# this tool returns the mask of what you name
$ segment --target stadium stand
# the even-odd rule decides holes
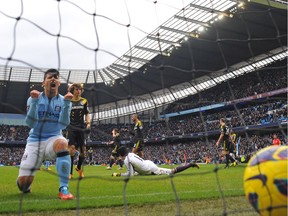
[[[172,104],[165,111],[166,113],[175,111],[180,112],[178,104],[182,104],[181,110],[194,108],[205,105],[212,105],[220,102],[233,100],[282,89],[285,90],[271,97],[257,98],[244,102],[236,103],[237,109],[232,105],[228,105],[220,109],[212,109],[205,112],[194,112],[189,114],[172,117],[168,119],[147,123],[144,131],[146,144],[147,158],[158,164],[167,163],[182,163],[184,156],[189,161],[194,160],[200,162],[205,162],[208,157],[212,163],[216,160],[214,156],[215,152],[211,151],[215,142],[215,135],[218,134],[218,119],[222,117],[227,118],[229,126],[242,136],[241,143],[238,156],[245,155],[248,159],[256,150],[271,144],[272,140],[272,133],[275,129],[278,134],[283,144],[287,144],[287,136],[283,135],[280,130],[279,125],[287,125],[287,104],[285,98],[287,91],[286,71],[282,70],[271,72],[268,70],[248,74],[240,78],[242,85],[239,85],[239,80],[236,79],[230,83],[235,93],[232,99],[230,92],[224,91],[227,82],[217,86],[211,89]],[[2,125],[0,127],[1,132],[0,137],[1,160],[0,164],[11,165],[19,164],[24,148],[29,131],[28,126],[18,125]],[[93,154],[94,165],[106,164],[110,153],[111,149],[103,144],[112,139],[110,133],[113,128],[118,127],[121,131],[123,143],[129,146],[130,140],[129,133],[125,129],[131,127],[131,124],[94,124],[91,129],[91,133],[88,138],[88,145],[94,147],[94,156]],[[203,139],[209,135],[209,141],[208,143]],[[188,101],[194,101],[189,106]],[[156,148],[160,148],[160,151],[155,151]],[[268,131],[260,130],[270,128]],[[243,89],[249,89],[245,92]],[[262,83],[260,86],[259,79]]]

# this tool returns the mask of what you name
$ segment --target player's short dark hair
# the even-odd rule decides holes
[[[58,77],[56,78],[58,78],[60,74],[58,70],[51,68],[52,69],[48,69],[44,74],[44,81],[46,77],[48,74],[53,74],[54,77],[54,75]]]
[[[123,157],[127,155],[128,153],[128,151],[126,147],[122,146],[117,150],[117,154]]]

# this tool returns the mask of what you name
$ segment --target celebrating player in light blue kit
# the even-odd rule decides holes
[[[31,90],[29,99],[27,101],[27,114],[25,120],[27,125],[31,128],[24,153],[21,161],[17,183],[18,187],[22,193],[30,193],[32,183],[36,172],[40,167],[43,160],[54,160],[56,157],[56,168],[60,182],[58,197],[63,200],[69,200],[75,197],[68,191],[69,174],[71,162],[68,147],[68,142],[62,135],[62,130],[68,126],[70,122],[71,103],[72,93],[68,92],[64,97],[57,92],[60,85],[59,72],[55,69],[50,69],[45,72],[43,84],[44,91],[40,92],[36,90]]]

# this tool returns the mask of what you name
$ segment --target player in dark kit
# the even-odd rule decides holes
[[[85,159],[86,153],[86,133],[90,131],[91,126],[91,122],[90,115],[88,108],[88,101],[80,95],[83,93],[83,88],[82,84],[75,83],[70,86],[69,91],[73,94],[72,103],[72,108],[70,116],[70,124],[67,131],[66,137],[69,141],[68,142],[70,151],[71,161],[70,180],[73,175],[73,169],[74,151],[71,150],[75,147],[80,153],[79,159],[77,165],[75,169],[78,173],[80,178],[84,177],[82,166]]]
[[[134,145],[132,151],[134,153],[138,155],[142,158],[144,158],[144,154],[143,149],[144,145],[143,134],[143,125],[141,121],[139,119],[137,114],[133,114],[131,118],[134,124],[135,124],[133,130],[129,132],[133,137]]]
[[[115,127],[112,131],[113,140],[112,141],[107,143],[107,145],[113,144],[114,146],[110,157],[110,161],[109,166],[105,169],[110,170],[112,169],[112,166],[116,159],[117,159],[118,163],[119,163],[120,167],[119,169],[123,169],[123,162],[121,156],[119,156],[118,152],[117,152],[120,147],[121,143],[119,130],[116,128]]]
[[[230,155],[235,161],[232,165],[231,163],[230,166],[234,165],[233,166],[239,165],[238,164],[236,157],[237,156],[236,152],[237,138],[237,134],[231,129],[229,133],[231,143],[232,143],[229,153]]]
[[[90,166],[93,160],[93,150],[91,146],[89,150],[88,148],[87,154],[88,153],[89,164]]]
[[[216,146],[217,148],[219,144],[223,139],[223,153],[221,154],[224,154],[226,158],[226,166],[223,168],[229,168],[229,160],[233,163],[235,162],[236,164],[236,160],[231,157],[229,153],[230,153],[231,149],[233,152],[233,145],[230,141],[229,133],[230,131],[228,127],[229,126],[226,126],[225,120],[226,119],[222,118],[220,120],[220,133],[221,133],[217,142],[216,141]]]

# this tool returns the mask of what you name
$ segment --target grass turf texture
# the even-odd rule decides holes
[[[199,170],[195,168],[191,168],[175,175],[174,177],[164,176],[136,176],[132,178],[125,184],[124,177],[112,177],[111,174],[118,171],[116,166],[111,170],[107,170],[102,166],[85,166],[84,169],[85,178],[81,180],[77,179],[78,173],[74,171],[74,178],[69,184],[70,191],[77,197],[73,200],[63,201],[57,198],[59,182],[54,166],[50,172],[43,170],[37,172],[32,187],[32,193],[28,194],[20,194],[15,182],[18,174],[18,167],[0,167],[0,215],[16,215],[20,213],[27,215],[110,215],[144,215],[224,215],[225,212],[229,215],[257,215],[244,197],[243,184],[244,164],[228,169],[223,169],[223,165],[220,165],[218,171],[215,171],[215,165],[210,165],[202,164]],[[126,199],[128,205],[126,210],[124,203]]]

